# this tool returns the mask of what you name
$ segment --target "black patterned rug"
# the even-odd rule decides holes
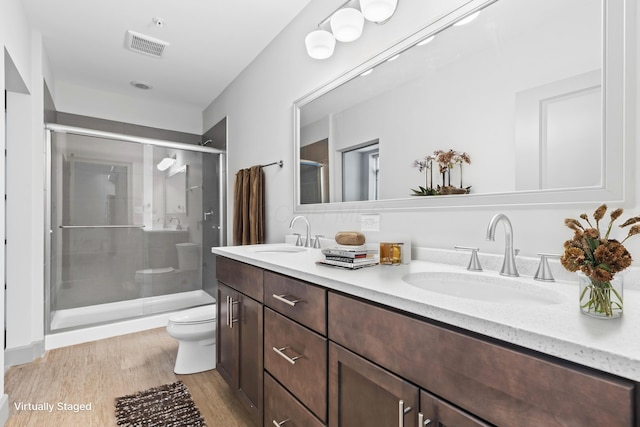
[[[198,427],[207,427],[187,388],[180,380],[173,383],[163,385],[129,395],[120,397],[115,399],[117,425],[125,427],[185,427],[189,426]]]

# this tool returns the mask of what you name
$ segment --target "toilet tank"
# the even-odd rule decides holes
[[[178,269],[183,271],[196,270],[200,268],[199,262],[200,252],[199,245],[194,243],[178,243],[176,245],[178,257]]]

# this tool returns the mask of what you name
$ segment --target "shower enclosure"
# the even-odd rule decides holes
[[[47,223],[48,234],[45,247],[47,252],[45,302],[46,332],[53,333],[212,303],[216,294],[211,247],[224,245],[223,217],[225,156],[223,151],[203,146],[169,142],[49,124],[47,134],[48,144]]]

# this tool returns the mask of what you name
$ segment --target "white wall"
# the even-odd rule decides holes
[[[43,303],[44,245],[44,169],[43,98],[43,79],[42,75],[43,61],[41,37],[38,33],[28,33],[29,68],[20,74],[30,93],[18,93],[10,91],[7,96],[7,173],[6,183],[7,205],[6,210],[7,232],[6,258],[7,308],[5,361],[8,365],[28,361],[43,355],[44,323]]]
[[[230,172],[228,190],[232,194],[234,172],[241,168],[282,159],[286,164],[282,170],[266,169],[267,242],[281,241],[293,213],[293,190],[294,159],[292,111],[293,102],[358,65],[370,57],[412,34],[452,5],[449,1],[402,0],[393,18],[385,25],[366,24],[362,38],[349,44],[338,44],[333,57],[324,61],[313,60],[306,55],[303,41],[306,34],[343,2],[337,0],[311,3],[274,41],[204,112],[205,129],[228,115],[228,168]],[[576,217],[583,212],[591,213],[600,203],[595,200],[582,206],[563,207],[550,205],[520,206],[490,206],[459,208],[441,208],[426,210],[381,211],[381,231],[385,233],[411,234],[414,245],[441,248],[451,248],[455,245],[479,246],[483,252],[502,253],[504,244],[500,235],[495,243],[485,241],[486,227],[491,217],[498,212],[506,213],[511,219],[515,229],[515,244],[523,255],[534,256],[539,252],[561,253],[563,241],[571,237],[571,232],[563,225],[564,217]],[[318,206],[308,216],[313,232],[330,235],[340,230],[359,229],[360,209],[352,207],[333,213],[323,206]],[[631,239],[627,248],[640,259],[640,239]],[[626,208],[626,215],[637,215],[639,210],[636,202]],[[228,205],[228,213],[231,218],[233,206]]]
[[[4,425],[9,415],[8,397],[4,392],[4,374],[0,380],[0,393],[2,394],[0,406],[0,425]],[[3,291],[0,296],[0,324],[4,329],[5,323],[5,299]],[[5,120],[0,120],[0,151],[4,150],[6,145],[5,136]],[[5,72],[4,54],[0,56],[0,79],[4,90]],[[0,224],[5,225],[5,209],[4,198],[0,198]],[[3,163],[0,163],[0,188],[4,188],[5,183],[4,179],[6,171]],[[0,278],[5,275],[4,263],[0,263]],[[3,259],[5,255],[4,245],[0,245],[0,259]],[[0,352],[0,366],[4,366],[4,352]],[[4,231],[4,226],[0,230],[0,241],[5,238]],[[0,40],[0,47],[4,45],[4,36]],[[3,21],[2,26],[5,26]]]
[[[0,120],[0,153],[7,149],[7,163],[12,167],[16,165],[24,167],[19,176],[26,180],[13,187],[14,181],[10,175],[5,184],[5,162],[0,162],[0,189],[7,188],[7,193],[14,195],[14,201],[7,206],[7,217],[14,216],[17,210],[23,213],[18,220],[0,228],[0,242],[7,238],[7,254],[22,256],[27,264],[37,259],[37,263],[21,271],[18,281],[12,279],[13,288],[8,285],[8,306],[12,309],[23,310],[19,318],[12,317],[14,313],[6,313],[11,318],[7,325],[13,325],[12,333],[16,332],[25,338],[19,342],[32,343],[42,339],[42,328],[36,327],[38,319],[42,319],[42,251],[38,252],[41,247],[36,241],[35,234],[42,238],[42,220],[36,228],[33,222],[42,218],[42,181],[37,181],[41,186],[33,186],[34,181],[42,175],[31,173],[33,168],[42,168],[43,163],[37,163],[37,149],[42,149],[42,140],[33,140],[42,129],[42,120],[34,127],[37,116],[33,117],[34,112],[42,118],[42,93],[33,83],[34,72],[41,63],[33,54],[34,45],[31,32],[21,2],[17,0],[7,0],[0,3],[0,48],[11,56],[13,70],[21,81],[21,93],[8,93],[8,110],[6,136],[4,119]],[[7,396],[3,395],[0,401],[0,425],[8,418],[8,405]],[[0,295],[0,325],[4,326],[5,312],[4,314],[5,297],[3,291]],[[0,61],[0,81],[5,89],[13,89],[5,87],[5,70],[4,55]],[[5,224],[5,206],[4,197],[0,197],[0,224]],[[24,234],[12,234],[13,247],[5,233],[5,229],[14,231],[25,230]],[[15,279],[17,270],[7,268],[7,284],[11,276]],[[0,262],[0,277],[5,277],[5,264]],[[0,259],[4,259],[5,247],[3,244],[0,248]],[[0,355],[0,362],[4,367],[5,355],[3,351]],[[36,288],[40,291],[40,299],[32,294]],[[0,381],[0,390],[4,392],[4,377]],[[14,154],[9,154],[10,149],[14,149]],[[18,293],[19,298],[12,299]]]

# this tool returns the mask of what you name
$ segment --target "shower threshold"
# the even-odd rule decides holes
[[[139,298],[132,300],[95,305],[69,309],[58,310],[54,312],[50,327],[52,333],[58,330],[83,327],[130,319],[155,314],[180,310],[196,306],[215,303],[215,298],[201,290],[184,292],[151,297]]]

